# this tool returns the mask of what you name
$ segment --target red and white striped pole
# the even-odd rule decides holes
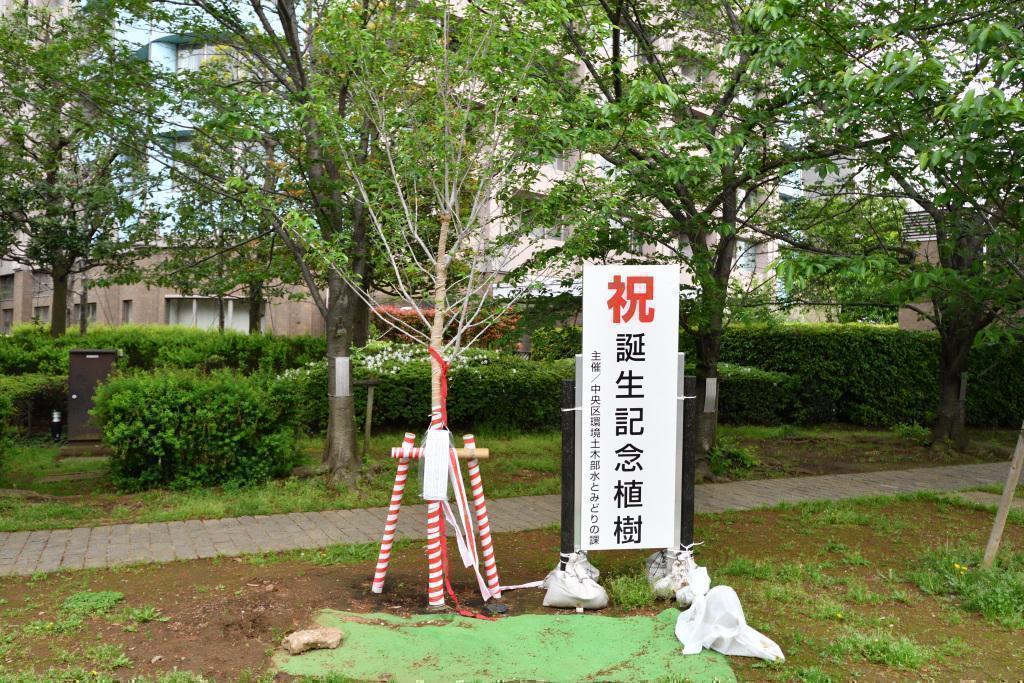
[[[441,503],[437,501],[428,502],[427,515],[428,590],[428,603],[430,607],[444,607],[444,582],[441,544],[445,542],[441,514]]]
[[[468,461],[467,466],[475,506],[479,540],[480,539],[485,578],[488,588],[495,599],[501,599],[500,583],[498,575],[486,504],[478,460],[474,457]],[[475,438],[471,433],[463,436],[465,448],[471,451],[475,450]]]
[[[406,433],[401,447],[393,490],[386,520],[385,528],[372,585],[372,592],[381,594],[389,565],[390,557],[396,532],[401,504],[408,475],[410,460],[409,455],[413,448],[415,436],[411,433]]]

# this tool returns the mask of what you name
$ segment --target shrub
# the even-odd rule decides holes
[[[470,350],[453,364],[448,374],[449,382],[448,409],[450,425],[458,429],[476,429],[482,426],[528,430],[557,427],[560,419],[560,381],[572,377],[573,371],[571,361],[540,363],[493,351]],[[353,355],[353,375],[356,380],[373,377],[380,381],[375,390],[373,426],[394,426],[408,428],[427,423],[430,412],[430,365],[426,350],[410,345],[376,344]],[[287,371],[273,381],[275,399],[290,407],[294,420],[310,432],[324,431],[327,423],[327,370],[325,362],[315,362],[303,368]],[[366,406],[366,391],[358,388],[354,391],[358,424],[362,424]]]
[[[5,464],[5,458],[12,441],[13,429],[8,423],[8,418],[12,411],[12,405],[10,400],[6,394],[0,392],[0,475],[2,475]]]
[[[573,378],[573,360],[545,361],[523,360],[516,356],[490,351],[470,350],[449,369],[449,422],[457,429],[477,429],[482,426],[528,430],[557,428],[560,423],[560,404],[561,380]],[[375,377],[381,382],[375,389],[373,425],[406,428],[424,423],[429,417],[430,366],[426,351],[411,345],[376,344],[353,355],[353,374],[356,379]],[[781,423],[790,418],[794,402],[791,395],[792,377],[723,363],[722,370],[720,405],[724,406],[723,419],[736,422]],[[291,411],[294,420],[311,433],[323,432],[327,424],[327,371],[325,362],[315,362],[303,367],[287,371],[274,380],[273,394],[285,410]],[[355,392],[356,411],[359,425],[365,416],[366,391],[358,388]]]
[[[721,361],[791,375],[795,395],[790,409],[794,418],[810,422],[840,421],[874,427],[911,423],[928,424],[934,419],[937,403],[938,335],[932,332],[909,331],[890,326],[859,324],[777,324],[769,325],[732,325],[723,333]],[[968,425],[1016,427],[1024,410],[1024,343],[978,345],[971,351],[966,411]],[[579,328],[539,330],[533,335],[533,358],[567,358],[578,352],[581,340]],[[724,404],[729,400],[724,374],[719,406],[726,421],[735,408]],[[689,347],[689,340],[681,334],[681,349]]]
[[[753,449],[748,447],[742,447],[730,439],[724,438],[719,438],[716,444],[709,453],[709,465],[713,473],[717,475],[728,475],[732,476],[739,475],[750,470],[760,463]]]
[[[572,327],[542,328],[533,331],[531,338],[532,343],[531,358],[535,360],[551,360],[573,358],[580,350],[582,346],[582,331],[580,327],[570,326]]]
[[[21,374],[23,375],[0,376],[0,416],[0,422],[5,422],[9,428],[27,432],[47,428],[53,410],[65,411],[67,392],[67,378],[63,376],[55,376],[39,374]]]
[[[719,367],[720,382],[719,395],[719,410],[723,422],[742,424],[781,424],[797,417],[798,407],[796,378],[785,373],[769,371],[726,363],[721,363]]]
[[[179,488],[212,485],[242,485],[256,483],[285,474],[296,461],[295,429],[289,415],[269,393],[261,381],[230,371],[218,371],[208,375],[179,370],[163,370],[150,373],[132,373],[113,377],[97,390],[94,413],[103,429],[104,439],[112,448],[111,469],[115,485],[124,490],[137,490],[160,486]]]
[[[117,348],[123,353],[117,364],[120,368],[151,369],[158,367],[204,369],[231,368],[250,373],[260,370],[282,371],[325,356],[324,337],[301,336],[247,335],[232,331],[225,332],[198,330],[175,326],[141,326],[129,325],[114,327],[94,326],[84,337],[75,330],[57,339],[50,338],[45,325],[18,326],[10,336],[0,337],[0,374],[46,373],[51,374],[67,374],[68,351],[73,348]]]

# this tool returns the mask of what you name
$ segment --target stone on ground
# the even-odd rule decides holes
[[[297,655],[310,650],[323,649],[333,649],[339,646],[343,638],[343,632],[337,628],[325,627],[298,631],[291,633],[284,638],[282,645],[291,655]]]

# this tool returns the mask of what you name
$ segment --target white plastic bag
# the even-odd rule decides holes
[[[548,575],[544,582],[544,586],[547,590],[543,602],[544,607],[602,609],[608,605],[608,597],[606,591],[595,581],[600,572],[588,561],[585,551],[570,555],[564,570],[557,567]]]
[[[676,637],[683,643],[683,654],[698,654],[705,646],[726,655],[755,657],[771,661],[782,661],[784,656],[778,644],[747,625],[740,601],[734,590],[727,586],[716,586],[702,596],[697,596],[690,608],[680,614],[676,626]]]

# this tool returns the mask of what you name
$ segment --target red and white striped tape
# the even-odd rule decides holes
[[[479,461],[475,458],[471,458],[467,464],[476,516],[478,535],[480,540],[485,579],[489,590],[495,599],[501,599],[501,588],[496,563],[481,475],[479,465]],[[465,448],[471,451],[475,450],[475,438],[472,434],[468,434],[463,437]]]
[[[380,550],[371,590],[378,594],[382,592],[385,579],[388,570],[391,552],[396,532],[401,504],[408,475],[410,461],[409,457],[401,457],[399,460]],[[406,433],[401,450],[407,452],[412,449],[415,437],[413,433]]]
[[[442,537],[441,506],[440,501],[432,501],[428,503],[427,526],[428,581],[428,601],[430,606],[437,607],[444,605],[444,583],[441,545],[446,540]]]

